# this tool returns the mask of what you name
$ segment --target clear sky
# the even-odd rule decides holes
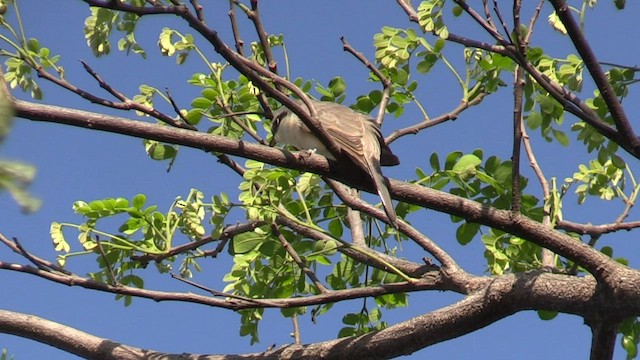
[[[186,196],[192,186],[210,195],[223,191],[233,194],[237,184],[229,179],[236,175],[207,154],[184,148],[171,172],[166,173],[166,163],[149,161],[139,139],[58,125],[17,120],[11,135],[0,150],[0,156],[35,164],[39,173],[30,191],[45,202],[39,212],[24,216],[6,194],[0,194],[0,233],[19,238],[24,246],[41,257],[56,259],[48,231],[51,221],[82,222],[71,210],[73,201],[142,194],[165,210],[177,195]],[[33,276],[1,271],[2,297],[0,308],[34,314],[93,334],[134,346],[175,353],[238,353],[262,351],[274,343],[279,346],[290,342],[291,323],[274,310],[267,310],[260,328],[261,343],[251,347],[248,338],[238,337],[239,316],[230,311],[182,303],[158,303],[138,298],[126,309],[113,295],[49,283]],[[379,85],[367,82],[367,71],[352,56],[342,51],[340,36],[344,35],[351,45],[373,59],[372,37],[383,25],[412,27],[394,1],[274,1],[260,2],[267,32],[284,34],[294,75],[325,84],[336,75],[347,79],[347,104]],[[174,58],[162,58],[155,45],[160,28],[178,26],[184,32],[192,32],[171,16],[142,20],[137,38],[147,51],[149,60],[118,54],[96,59],[86,45],[82,28],[89,9],[80,1],[47,1],[23,0],[19,2],[27,36],[38,38],[41,44],[62,55],[68,81],[107,98],[77,60],[85,60],[113,86],[132,97],[140,83],[168,89],[184,108],[200,90],[188,87],[186,81],[192,73],[206,71],[195,55],[183,67],[176,67]],[[424,349],[410,358],[491,359],[560,359],[589,357],[590,330],[578,316],[561,315],[551,322],[540,321],[534,312],[522,312],[467,336]],[[387,176],[402,180],[413,178],[416,166],[427,170],[429,155],[435,151],[443,155],[455,150],[468,152],[480,147],[505,159],[511,155],[511,88],[503,88],[497,95],[454,121],[399,140],[392,145],[403,165],[385,170]],[[625,12],[614,12],[611,2],[604,2],[587,17],[587,34],[601,60],[632,65],[639,57],[637,47],[615,42],[622,33],[626,39],[638,38],[636,16],[640,7],[632,1]],[[485,270],[482,246],[478,239],[464,248],[455,241],[455,226],[448,226],[448,216],[425,210],[411,218],[415,225],[452,254],[467,271],[481,276]],[[421,100],[432,117],[453,109],[461,97],[451,77],[441,66],[435,73],[420,79]],[[589,158],[583,149],[562,154],[565,148],[533,138],[534,145],[548,177],[568,178],[575,170],[575,160]],[[364,300],[356,300],[340,304],[313,325],[308,314],[302,318],[302,340],[306,343],[334,339],[341,326],[341,311],[358,312]],[[411,294],[409,309],[384,310],[384,320],[392,324],[455,302],[461,295],[438,293]],[[31,341],[0,334],[0,348],[6,347],[18,359],[70,359],[68,354]],[[43,103],[112,113],[133,119],[134,114],[101,109],[72,94],[41,81],[45,95]],[[553,56],[564,57],[574,50],[565,38],[552,32],[545,23],[551,7],[546,4],[533,42],[548,49]],[[208,24],[230,42],[227,2],[204,2]],[[195,279],[222,290],[221,276],[228,271],[229,260],[223,256],[212,260]],[[589,200],[597,209],[578,208],[566,203],[565,215],[579,221],[589,221],[592,215],[611,210],[613,215],[597,221],[611,221],[620,207]],[[151,270],[142,273],[148,289],[183,291],[197,291]],[[389,117],[382,132],[386,133],[419,120],[417,112],[411,110],[398,120]],[[479,27],[465,21],[451,24],[450,31],[469,37],[485,37]],[[616,246],[616,254],[633,250],[631,241],[622,234],[605,241]],[[69,264],[76,273],[87,273],[92,263],[82,259]],[[0,248],[0,260],[24,263],[22,259]],[[402,256],[417,261],[424,255],[407,246]],[[242,32],[248,40],[252,33],[250,24],[240,15]],[[638,107],[629,102],[628,111],[632,119]],[[615,358],[624,359],[625,353],[618,347]],[[451,45],[452,60],[461,49]],[[15,96],[28,100],[28,96],[16,91]],[[206,55],[219,61],[212,49]],[[639,259],[629,255],[633,267]]]

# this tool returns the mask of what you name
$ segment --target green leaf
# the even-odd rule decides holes
[[[129,286],[133,286],[137,288],[143,289],[144,287],[144,281],[141,277],[134,275],[129,274],[131,275],[125,275],[125,276],[121,278],[119,282],[123,285]]]
[[[434,153],[431,154],[430,159],[430,164],[433,170],[437,172],[438,171],[440,171],[440,166],[439,161],[438,154],[434,152]]]
[[[540,319],[543,320],[551,320],[555,318],[558,314],[558,312],[556,311],[538,310],[537,312]]]
[[[452,169],[454,172],[461,173],[467,173],[470,169],[474,169],[481,164],[481,159],[473,154],[465,154],[456,162]]]
[[[341,221],[338,219],[334,219],[329,222],[329,224],[328,229],[332,236],[336,238],[341,238],[343,233],[343,227]]]
[[[212,101],[207,98],[201,97],[197,97],[199,98],[196,98],[192,101],[191,106],[195,108],[203,109],[207,110],[208,109],[212,106]]]
[[[564,25],[559,18],[556,12],[554,11],[553,13],[549,15],[548,20],[549,24],[551,25],[553,29],[566,36],[567,32],[567,31]]]
[[[254,231],[251,231],[234,236],[232,240],[231,245],[229,249],[230,254],[234,255],[241,254],[245,254],[255,249],[260,244],[265,241],[265,237],[263,234],[259,234]]]
[[[569,144],[569,139],[566,134],[562,131],[555,129],[553,129],[552,132],[554,137],[560,144],[564,146],[568,146]]]
[[[328,86],[336,99],[339,96],[344,94],[346,89],[346,82],[340,77],[335,77],[329,82]]]
[[[445,165],[444,170],[448,170],[452,169],[457,160],[462,156],[462,152],[458,151],[454,151],[447,155],[446,159],[445,160]]]
[[[146,202],[146,195],[142,194],[138,194],[133,197],[132,202],[133,207],[137,208],[138,209],[142,209]]]
[[[612,164],[617,168],[623,170],[626,168],[626,164],[624,160],[619,156],[617,154],[613,154],[611,157]]]
[[[50,227],[50,234],[54,244],[55,244],[55,250],[61,252],[59,251],[70,252],[70,245],[66,241],[62,232],[61,227],[61,223],[53,222]]]
[[[162,161],[163,160],[174,159],[177,155],[177,150],[175,146],[167,144],[160,143],[156,141],[150,140],[145,140],[145,149],[149,156],[154,160]]]
[[[480,228],[480,224],[474,223],[466,223],[466,222],[459,226],[456,232],[456,237],[458,241],[461,245],[465,245],[469,243],[475,236],[478,232]]]

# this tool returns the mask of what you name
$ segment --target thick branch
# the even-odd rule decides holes
[[[486,282],[484,289],[453,305],[422,315],[380,331],[353,338],[347,338],[306,345],[290,345],[262,353],[221,356],[210,355],[166,354],[135,348],[93,336],[71,328],[36,317],[0,310],[0,331],[42,342],[86,358],[119,359],[255,359],[317,359],[320,353],[323,359],[385,359],[409,354],[434,344],[467,334],[519,311],[533,309],[546,309],[589,316],[589,312],[608,312],[618,318],[620,311],[632,311],[637,315],[640,310],[638,303],[628,302],[625,309],[595,295],[596,285],[592,278],[582,278],[544,273],[502,276]],[[625,289],[635,288],[631,282]],[[631,280],[638,281],[638,273]]]
[[[330,162],[319,156],[300,158],[281,150],[212,135],[140,122],[88,112],[52,106],[35,104],[17,100],[15,104],[17,116],[29,119],[52,122],[117,133],[182,145],[207,151],[216,151],[252,159],[280,166],[302,170],[333,178],[350,186],[374,193],[375,189],[366,177],[354,170],[353,167],[336,162]],[[570,237],[523,216],[489,207],[468,199],[417,185],[390,179],[390,194],[396,199],[461,217],[467,220],[503,230],[544,247],[581,265],[599,279],[620,266],[605,255]]]

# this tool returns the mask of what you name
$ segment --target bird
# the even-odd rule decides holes
[[[379,126],[369,114],[358,112],[346,106],[332,102],[315,100],[311,99],[321,126],[334,141],[338,148],[371,177],[381,201],[390,225],[397,229],[397,218],[385,178],[380,166],[394,166],[400,163],[399,159],[391,150],[384,140]],[[273,139],[276,143],[292,145],[299,150],[311,150],[332,160],[336,160],[334,156],[321,141],[304,123],[295,113],[284,106],[274,113],[271,128]],[[302,100],[294,100],[299,106],[306,107]]]

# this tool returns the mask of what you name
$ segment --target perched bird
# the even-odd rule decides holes
[[[394,166],[400,163],[398,157],[394,155],[384,141],[379,127],[370,115],[355,111],[348,107],[336,103],[322,101],[310,100],[315,108],[320,125],[329,135],[340,149],[344,153],[357,165],[371,176],[390,224],[397,229],[397,218],[387,186],[380,166]],[[312,150],[330,159],[336,160],[326,147],[310,130],[301,120],[298,116],[288,109],[284,107],[275,112],[271,127],[274,140],[278,143],[291,145],[300,150]],[[300,100],[295,100],[299,105],[306,108],[305,104]]]

